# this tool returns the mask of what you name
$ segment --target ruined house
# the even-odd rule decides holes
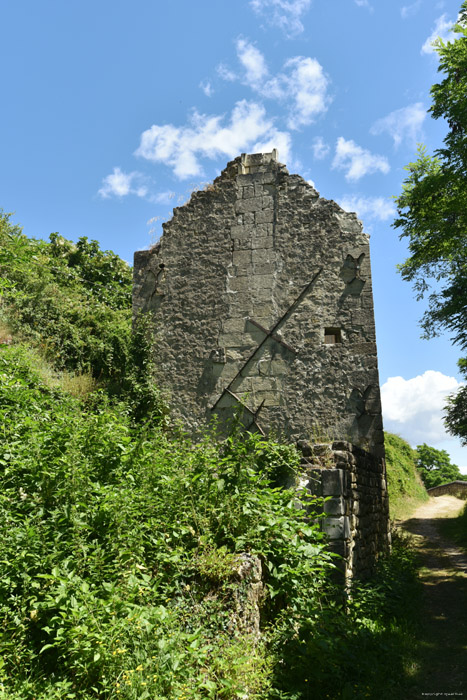
[[[169,391],[172,410],[194,435],[214,417],[223,425],[235,413],[247,429],[277,436],[300,445],[317,490],[329,498],[325,525],[331,538],[338,542],[351,570],[362,572],[387,545],[387,497],[384,462],[384,450],[368,238],[355,214],[343,211],[335,202],[321,198],[313,186],[298,175],[290,174],[273,153],[243,155],[229,163],[218,178],[204,190],[195,192],[187,204],[175,209],[157,246],[134,254],[134,313],[150,312],[154,321],[154,347],[159,385]]]

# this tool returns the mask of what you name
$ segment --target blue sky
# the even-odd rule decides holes
[[[438,61],[430,43],[438,34],[449,39],[449,29],[457,16],[461,0],[332,0],[186,0],[158,1],[20,0],[0,5],[0,67],[3,105],[0,114],[0,204],[30,236],[47,238],[54,230],[73,240],[85,235],[132,262],[133,252],[156,241],[173,208],[188,199],[191,191],[212,180],[229,161],[241,153],[278,148],[280,160],[312,182],[322,195],[357,213],[370,233],[380,371],[386,428],[398,432],[414,445],[424,442],[449,451],[453,460],[467,472],[467,449],[444,433],[440,417],[445,395],[458,387],[457,359],[460,353],[446,338],[421,341],[418,321],[424,308],[394,269],[405,258],[405,247],[391,227],[395,208],[390,197],[400,192],[406,164],[414,158],[417,142],[424,142],[430,151],[440,145],[446,126],[429,118],[430,87],[437,79]]]

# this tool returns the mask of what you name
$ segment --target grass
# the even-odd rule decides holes
[[[438,524],[440,532],[447,538],[451,540],[460,547],[467,553],[467,502],[462,512],[455,518],[444,518],[439,520],[437,524]]]

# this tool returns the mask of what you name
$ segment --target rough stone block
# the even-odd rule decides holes
[[[273,209],[268,209],[264,210],[255,212],[255,223],[259,224],[268,223],[272,224],[274,221],[274,213]]]
[[[250,264],[252,260],[252,251],[247,250],[243,250],[237,251],[234,250],[232,254],[232,261],[234,265]]]
[[[237,214],[241,214],[249,212],[261,212],[263,208],[262,203],[263,197],[252,197],[247,199],[238,200],[235,206],[235,210]]]
[[[345,494],[345,474],[344,470],[338,469],[324,469],[322,473],[322,484],[323,496],[340,496]]]
[[[275,255],[273,251],[268,249],[267,250],[261,249],[254,249],[251,254],[252,258],[252,262],[258,264],[262,264],[274,262],[275,258]]]
[[[331,497],[326,499],[324,503],[324,512],[329,515],[335,515],[340,516],[346,514],[346,507],[344,499],[341,495],[338,497]]]
[[[228,319],[222,322],[222,329],[223,333],[227,334],[232,333],[243,333],[245,329],[246,319],[242,318],[237,319],[233,318],[232,319]]]
[[[341,516],[339,517],[326,517],[323,519],[322,530],[331,540],[342,539],[347,539],[350,535],[350,531],[349,518],[346,516]]]

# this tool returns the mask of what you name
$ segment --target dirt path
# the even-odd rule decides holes
[[[457,517],[466,502],[448,495],[434,498],[417,509],[411,518],[400,524],[402,528],[413,535],[422,566],[421,575],[422,587],[422,624],[420,642],[420,666],[417,676],[417,689],[413,698],[444,697],[467,698],[467,555],[439,534],[436,523],[440,518]]]

